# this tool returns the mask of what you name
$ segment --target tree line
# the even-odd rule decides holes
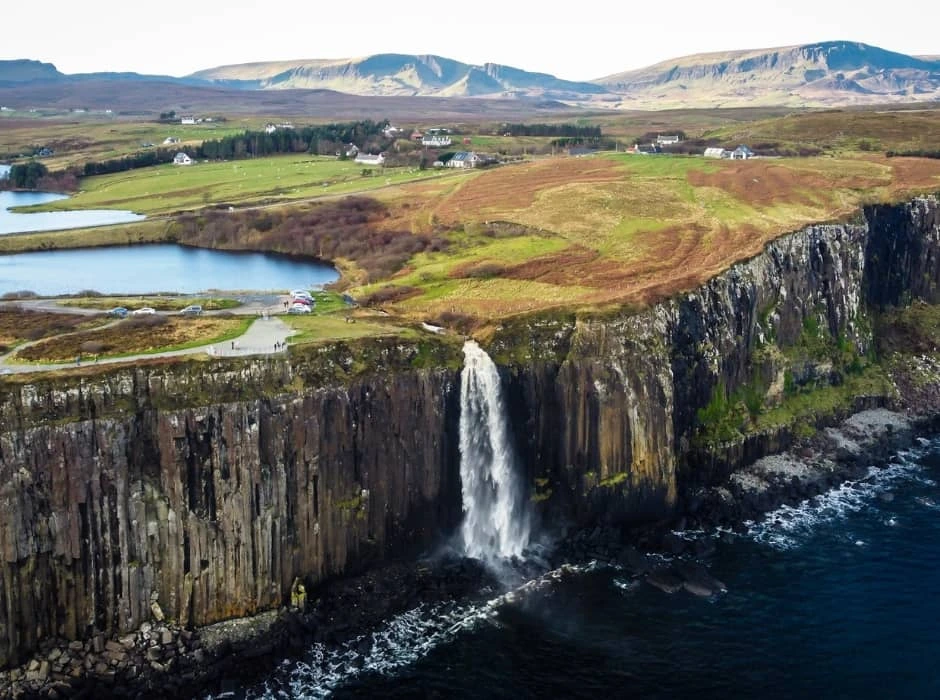
[[[314,154],[331,155],[348,143],[353,143],[363,150],[384,150],[391,144],[383,134],[385,123],[366,120],[346,123],[337,123],[293,129],[279,129],[271,133],[249,130],[239,134],[204,141],[200,146],[150,150],[111,160],[85,163],[82,174],[86,176],[116,173],[144,167],[172,162],[177,152],[183,151],[193,158],[211,160],[235,160],[279,154],[308,152]]]
[[[513,136],[528,136],[598,138],[602,136],[600,126],[581,126],[573,124],[536,124],[508,123],[503,125],[501,133]]]

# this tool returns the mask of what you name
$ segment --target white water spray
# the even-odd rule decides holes
[[[461,532],[465,553],[472,558],[488,559],[521,555],[529,541],[530,523],[525,493],[516,475],[515,456],[508,428],[500,378],[496,366],[489,356],[474,341],[467,341],[463,348],[465,363],[461,376],[461,408],[459,432],[461,460],[460,467],[464,516]]]

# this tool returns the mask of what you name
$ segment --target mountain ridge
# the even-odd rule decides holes
[[[603,94],[607,89],[590,82],[568,81],[546,73],[537,73],[495,63],[471,64],[432,54],[408,54],[386,53],[346,59],[305,59],[220,66],[195,72],[185,77],[222,85],[251,89],[298,89],[321,88],[362,95],[425,96],[455,96],[470,97],[520,93],[526,96],[558,97]]]
[[[830,41],[788,46],[695,54],[671,59],[638,69],[616,73],[590,81],[570,81],[551,75],[495,63],[471,64],[433,54],[382,53],[352,58],[289,60],[223,65],[179,77],[122,73],[62,74],[53,64],[27,59],[0,61],[0,88],[19,88],[49,84],[101,83],[111,81],[169,83],[194,87],[245,91],[326,90],[357,96],[534,99],[590,108],[705,108],[751,106],[833,107],[940,100],[940,57],[902,54],[858,42]]]
[[[800,106],[846,106],[865,103],[940,99],[940,60],[903,54],[858,42],[830,41],[810,44],[689,55],[664,61],[639,69],[613,74],[593,81],[616,93],[628,96],[625,106],[637,101],[656,101],[674,106],[738,106],[752,103],[755,97],[763,103]]]

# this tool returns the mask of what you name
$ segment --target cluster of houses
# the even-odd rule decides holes
[[[203,118],[192,115],[182,115],[179,122],[183,125],[193,125],[203,123],[212,123],[215,119],[211,117],[207,117]]]
[[[641,154],[654,154],[662,152],[663,147],[668,146],[676,145],[680,143],[681,139],[679,135],[657,135],[655,143],[647,144],[642,144],[638,143],[634,145],[632,153]]]
[[[755,155],[753,151],[745,145],[739,145],[736,149],[730,150],[719,147],[705,148],[704,157],[709,158],[741,160],[746,160],[754,157]]]

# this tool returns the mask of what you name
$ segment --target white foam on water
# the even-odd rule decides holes
[[[843,519],[849,514],[858,512],[870,506],[877,496],[900,483],[918,482],[927,485],[933,485],[932,481],[919,472],[923,469],[916,462],[917,451],[899,453],[896,461],[884,467],[871,467],[865,478],[857,481],[848,481],[830,491],[803,501],[795,506],[785,505],[768,513],[762,521],[745,523],[748,527],[748,535],[757,541],[779,549],[788,549],[799,546],[809,539],[819,524]],[[893,519],[885,523],[890,526],[897,525]],[[852,540],[855,545],[864,546],[864,542]]]
[[[547,589],[563,578],[593,571],[598,565],[594,562],[581,566],[563,565],[483,603],[461,605],[451,604],[418,607],[391,618],[374,631],[356,638],[332,649],[318,643],[309,650],[305,661],[283,661],[279,675],[286,676],[286,682],[267,681],[263,687],[249,690],[245,697],[255,700],[316,700],[330,697],[336,689],[366,674],[390,675],[419,661],[435,649],[452,641],[465,631],[476,629],[484,625],[498,625],[498,611],[504,606],[520,602],[533,593]]]

